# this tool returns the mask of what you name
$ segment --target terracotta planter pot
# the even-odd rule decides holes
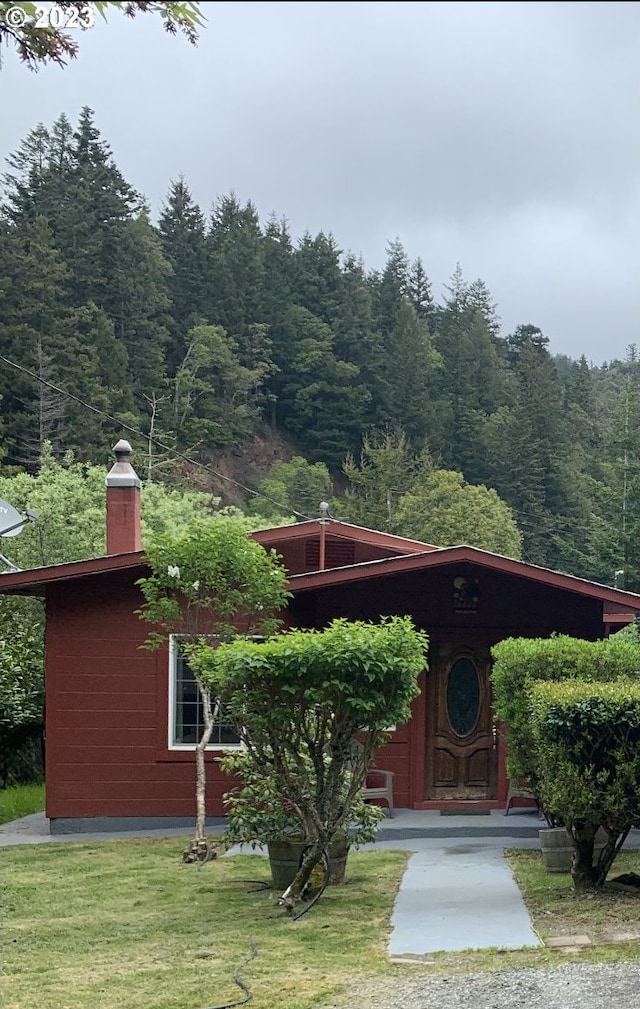
[[[308,846],[307,842],[295,841],[285,839],[275,842],[271,842],[267,845],[271,870],[273,889],[284,891],[293,881],[298,870],[304,849]],[[330,883],[336,885],[344,882],[349,844],[347,840],[339,839],[333,842],[330,851]]]
[[[542,828],[539,833],[543,862],[548,871],[554,873],[566,873],[570,872],[574,851],[573,843],[570,835],[564,827]],[[594,848],[594,857],[597,858],[605,845],[607,838],[606,833],[601,827],[595,835]]]

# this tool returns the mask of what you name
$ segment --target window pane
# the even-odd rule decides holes
[[[201,737],[204,727],[204,723],[200,693],[196,682],[184,656],[176,651],[175,658],[175,730],[173,744],[196,744]],[[226,720],[224,708],[220,706],[214,718],[214,727],[209,745],[232,745],[241,742],[230,721]]]

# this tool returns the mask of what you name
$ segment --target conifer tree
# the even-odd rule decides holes
[[[263,283],[263,255],[262,236],[257,212],[251,201],[242,206],[234,193],[219,198],[215,205],[207,237],[208,265],[208,285],[204,313],[208,320],[223,327],[242,347],[242,338],[247,326],[262,321],[259,313]]]
[[[184,179],[181,175],[178,180],[172,183],[158,225],[163,255],[171,267],[168,283],[171,305],[170,341],[167,350],[167,364],[172,372],[184,355],[186,333],[199,320],[204,319],[207,266],[204,216],[193,199]]]

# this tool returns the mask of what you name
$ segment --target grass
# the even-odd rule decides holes
[[[43,783],[14,786],[0,790],[0,825],[44,809],[45,803],[45,788]]]
[[[276,1009],[311,1009],[326,1005],[359,1005],[358,988],[389,987],[395,977],[541,966],[587,959],[604,962],[640,956],[639,941],[611,941],[616,934],[640,928],[640,895],[606,888],[600,895],[574,893],[569,875],[547,874],[538,851],[509,851],[507,856],[540,937],[587,933],[594,944],[576,955],[543,947],[511,951],[495,949],[435,954],[414,963],[389,964],[386,952],[392,906],[408,855],[405,851],[350,852],[345,886],[329,888],[309,914],[294,924],[282,914],[273,890],[255,891],[248,879],[268,879],[268,860],[258,855],[218,858],[199,868],[181,863],[185,838],[147,839],[14,846],[3,850],[3,906],[1,910],[4,1009],[157,1009],[191,1009],[235,1001],[244,995],[231,979],[236,967],[254,992],[254,1004]],[[640,850],[621,854],[611,875],[640,870]],[[243,966],[253,941],[259,949],[256,959]]]
[[[616,859],[603,889],[599,892],[578,892],[573,889],[570,874],[556,874],[547,872],[542,864],[541,852],[533,850],[512,850],[507,853],[508,860],[522,893],[536,930],[543,939],[554,936],[573,935],[588,935],[595,944],[611,943],[618,934],[633,931],[640,934],[640,892],[623,891],[615,888],[611,881],[617,876],[632,871],[640,875],[640,851],[634,850],[621,853]]]
[[[2,928],[4,1009],[88,1009],[188,1009],[234,1001],[243,996],[231,976],[250,954],[250,942],[255,942],[259,955],[240,972],[253,990],[256,1004],[276,1009],[307,1009],[326,999],[361,972],[370,975],[391,971],[385,953],[392,904],[408,857],[404,852],[350,853],[345,885],[329,888],[311,912],[294,924],[281,914],[274,891],[253,892],[244,878],[268,879],[268,860],[258,855],[219,858],[199,868],[181,863],[184,838],[63,843],[4,849]]]

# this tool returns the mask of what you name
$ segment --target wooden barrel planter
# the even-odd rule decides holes
[[[268,852],[271,870],[273,889],[284,891],[293,881],[298,870],[304,849],[308,846],[307,842],[284,840],[268,843]],[[344,883],[349,843],[346,839],[339,839],[334,841],[331,847],[329,860],[331,885]]]
[[[552,873],[570,873],[574,850],[574,846],[569,832],[563,827],[541,829],[539,833],[543,862],[547,870]],[[598,857],[608,839],[606,833],[601,827],[596,834],[594,845],[594,858]]]

